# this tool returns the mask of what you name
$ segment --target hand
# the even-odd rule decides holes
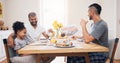
[[[45,32],[42,33],[45,38],[48,39],[49,37],[47,33]]]
[[[54,31],[52,29],[48,29],[48,33],[49,32],[53,33]]]
[[[82,27],[85,27],[88,22],[89,21],[87,21],[83,19],[82,19],[80,23]]]
[[[52,29],[48,29],[48,32],[53,32],[53,30]]]
[[[54,34],[55,32],[54,33],[53,29],[48,29],[48,33],[49,32]]]

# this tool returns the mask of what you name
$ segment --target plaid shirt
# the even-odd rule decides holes
[[[103,53],[99,53],[95,52],[96,53],[89,53],[90,63],[105,63],[108,57]],[[76,56],[72,57],[67,57],[67,63],[86,63],[85,60],[84,56],[78,57],[79,56]]]

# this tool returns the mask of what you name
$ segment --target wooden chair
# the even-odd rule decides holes
[[[7,39],[3,39],[4,46],[6,55],[7,62],[10,63],[12,63],[10,61],[10,57],[8,48],[7,43]]]
[[[113,63],[114,57],[117,47],[119,40],[119,38],[115,38],[115,42],[113,48],[112,55],[110,59],[110,63]]]

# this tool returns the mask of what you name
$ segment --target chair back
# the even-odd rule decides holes
[[[4,49],[5,47],[6,58],[8,63],[12,63],[10,61],[10,57],[8,48],[7,43],[7,39],[3,39]]]
[[[11,63],[10,58],[15,57],[13,56],[17,56],[17,54],[15,50],[7,45],[7,41],[8,43],[7,39],[3,39],[4,49],[5,47],[6,58],[8,63]]]
[[[110,63],[113,63],[114,58],[117,47],[119,40],[119,38],[115,38],[115,42],[113,48],[112,55],[110,59]]]

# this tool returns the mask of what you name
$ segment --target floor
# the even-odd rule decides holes
[[[58,57],[53,61],[50,63],[66,63],[64,61],[64,57]],[[112,63],[120,63],[120,60],[114,60],[114,62]],[[0,62],[1,63],[7,63],[7,61],[5,60],[2,62]],[[109,63],[109,59],[108,61],[105,63]]]
[[[66,63],[64,61],[64,57],[56,57],[56,59],[50,63],[57,63],[55,62],[60,63]],[[2,62],[0,62],[1,63],[7,63],[7,61],[5,60]]]
[[[64,61],[65,57],[56,57],[55,60],[54,60],[50,63],[66,63]]]

